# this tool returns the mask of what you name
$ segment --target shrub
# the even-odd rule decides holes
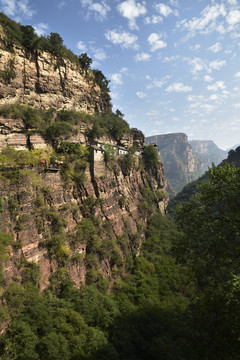
[[[114,159],[115,151],[112,146],[108,145],[105,145],[104,160],[107,163],[111,162]]]
[[[156,148],[151,144],[146,146],[145,147],[143,151],[143,157],[144,163],[146,170],[151,170],[156,171],[159,167],[159,161],[158,152]]]
[[[70,136],[73,132],[73,127],[71,124],[64,122],[59,122],[55,124],[50,126],[46,129],[46,138],[50,141],[51,141],[54,146],[56,146],[60,140],[64,138],[65,139]]]
[[[89,69],[91,64],[93,60],[86,54],[88,53],[83,53],[79,55],[78,59],[80,66],[81,64],[82,69],[86,71],[87,70]]]
[[[6,85],[10,84],[11,82],[11,80],[15,79],[17,75],[16,76],[16,72],[13,69],[9,68],[5,68],[4,70],[0,70],[0,77],[2,78]]]
[[[130,171],[134,168],[135,164],[135,160],[132,154],[130,153],[127,154],[122,156],[121,155],[120,161],[121,169],[124,176],[125,176],[129,175]]]
[[[30,25],[23,26],[22,24],[21,28],[22,36],[22,45],[27,49],[32,51],[36,46],[38,37],[36,33],[35,32],[34,28]]]

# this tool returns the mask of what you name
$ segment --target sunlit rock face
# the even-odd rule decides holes
[[[15,73],[16,77],[7,81],[0,77],[0,105],[8,105],[14,103],[19,103],[45,109],[53,108],[54,109],[64,109],[82,111],[89,113],[111,111],[111,106],[110,101],[103,98],[101,94],[101,89],[94,81],[94,77],[90,71],[86,74],[78,64],[72,63],[66,59],[60,59],[47,52],[41,52],[37,51],[32,54],[28,54],[23,48],[14,45],[14,53],[6,50],[3,43],[0,39],[0,49],[1,53],[0,70],[6,70],[11,66]],[[0,38],[3,30],[0,27]]]
[[[204,170],[207,170],[209,165],[211,167],[213,162],[216,166],[217,165],[223,160],[227,157],[227,151],[225,151],[217,147],[217,145],[211,140],[193,140],[189,142],[192,148],[193,153],[198,156],[200,156],[204,163]]]
[[[194,154],[192,150],[191,145],[189,144],[187,135],[183,133],[169,133],[171,134],[158,135],[146,137],[146,144],[155,143],[160,150],[161,156],[163,162],[164,170],[167,181],[167,188],[170,197],[173,197],[177,192],[181,191],[184,186],[189,182],[195,179],[199,176],[204,172],[204,163],[202,159]]]

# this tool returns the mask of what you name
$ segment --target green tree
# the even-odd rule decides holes
[[[30,25],[23,26],[22,24],[21,28],[22,36],[22,45],[26,47],[25,48],[29,50],[33,50],[35,48],[36,44],[36,42],[38,38],[37,34],[35,32],[34,28]]]
[[[109,90],[108,85],[109,87],[110,80],[107,80],[105,76],[104,75],[101,70],[95,69],[94,68],[93,72],[95,80],[95,82],[99,85],[102,90],[106,90],[107,91]]]
[[[240,298],[239,294],[240,284],[240,195],[240,169],[224,162],[220,167],[210,169],[208,180],[201,183],[199,187],[199,193],[192,197],[190,201],[181,206],[177,210],[176,220],[183,233],[176,243],[175,250],[178,260],[187,265],[196,286],[196,297],[189,313],[192,346],[189,358],[200,359],[238,359],[240,348]]]
[[[87,71],[90,67],[90,65],[91,65],[93,61],[87,54],[88,53],[83,53],[79,55],[78,60],[83,70]]]
[[[61,56],[63,51],[63,40],[61,36],[57,33],[55,33],[51,32],[49,36],[47,37],[49,45],[49,49],[53,54]]]
[[[58,145],[59,141],[62,139],[64,139],[70,136],[73,131],[73,127],[72,125],[65,122],[59,122],[55,124],[50,126],[46,129],[46,138],[51,141],[54,146]]]
[[[147,170],[151,170],[155,171],[158,169],[159,165],[159,158],[157,149],[151,144],[146,146],[145,147],[143,151],[143,157],[145,166]]]

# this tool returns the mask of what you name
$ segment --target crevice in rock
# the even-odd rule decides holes
[[[23,68],[22,72],[23,86],[23,91],[25,95],[26,87],[26,60],[24,57]]]
[[[36,73],[37,79],[35,85],[36,94],[37,93],[41,93],[43,92],[40,85],[40,69],[38,61],[38,54],[36,51],[35,55],[35,59]]]
[[[62,92],[65,93],[66,82],[67,78],[66,65],[62,58],[61,61],[58,59],[58,70],[60,79],[61,89],[62,87]],[[61,71],[60,66],[64,67],[64,76],[63,76]]]

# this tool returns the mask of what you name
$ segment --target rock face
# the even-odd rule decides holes
[[[167,180],[167,190],[170,197],[175,196],[177,192],[181,191],[184,186],[189,182],[195,179],[199,176],[204,172],[203,164],[202,160],[194,155],[191,147],[188,141],[187,135],[183,133],[172,133],[168,134],[162,135],[157,135],[149,137],[146,137],[146,144],[155,143],[160,150],[164,168],[165,175]]]
[[[136,240],[138,229],[146,224],[147,215],[140,205],[144,198],[144,190],[146,186],[154,193],[165,192],[165,180],[162,165],[154,176],[135,167],[126,174],[122,173],[121,167],[116,164],[112,169],[105,167],[105,176],[92,176],[91,166],[85,170],[86,180],[81,186],[74,184],[66,185],[58,169],[27,168],[20,170],[19,177],[14,179],[10,174],[11,181],[7,180],[8,174],[13,169],[5,169],[4,177],[0,179],[0,200],[1,205],[0,222],[0,231],[13,234],[13,245],[9,247],[9,261],[5,261],[4,268],[8,281],[14,278],[20,278],[24,276],[24,271],[20,263],[30,264],[35,263],[40,267],[40,287],[44,288],[49,285],[49,279],[62,268],[62,259],[58,255],[51,256],[51,248],[45,245],[51,238],[56,240],[58,235],[54,235],[54,229],[62,224],[63,228],[61,235],[68,239],[65,243],[62,256],[68,256],[68,260],[64,267],[73,281],[79,286],[85,282],[88,267],[86,261],[87,253],[86,249],[87,243],[84,239],[77,243],[71,240],[75,237],[79,230],[82,218],[89,218],[91,213],[99,220],[99,226],[103,228],[102,239],[107,243],[109,235],[112,242],[122,237],[128,238],[129,250],[137,253],[143,238]],[[101,259],[100,270],[106,278],[112,273],[113,267],[107,257]],[[159,200],[156,196],[155,209],[159,208],[164,214],[167,204],[167,196]],[[81,257],[80,261],[75,260],[79,253]]]
[[[63,160],[45,160],[41,158],[36,162],[10,162],[6,164],[6,155],[1,156],[0,169],[0,232],[11,234],[12,239],[8,249],[8,257],[3,266],[7,283],[14,279],[18,281],[26,281],[26,277],[33,276],[36,269],[40,269],[40,285],[43,290],[53,278],[56,286],[57,278],[66,275],[79,286],[88,279],[88,284],[97,281],[100,272],[103,279],[111,277],[123,257],[129,252],[138,255],[144,235],[143,229],[150,213],[159,210],[164,214],[168,200],[162,163],[153,173],[144,169],[144,160],[141,155],[145,139],[141,131],[134,129],[131,133],[125,134],[118,140],[106,137],[99,138],[97,144],[91,143],[91,148],[100,156],[86,158],[87,149],[82,146],[85,154],[81,160],[81,154],[61,155]],[[14,53],[6,50],[0,36],[1,61],[0,66],[0,106],[19,103],[42,109],[64,109],[82,111],[88,113],[111,111],[111,105],[107,96],[103,96],[102,90],[93,80],[93,74],[89,70],[86,75],[78,65],[46,53],[27,54],[24,49],[14,46]],[[29,155],[28,150],[37,149],[46,149],[30,153],[45,153],[57,155],[52,146],[35,130],[26,129],[22,119],[0,118],[0,150],[10,146],[22,151],[17,155]],[[74,124],[77,129],[67,140],[71,143],[78,143],[87,147],[89,143],[86,134],[86,124]],[[108,146],[124,150],[128,156],[113,154],[109,161],[105,163],[103,153],[97,153],[99,142]],[[130,154],[129,149],[134,146],[137,150],[134,154]],[[17,76],[5,77],[11,73]],[[91,253],[93,247],[95,252]]]
[[[11,68],[17,77],[8,79],[0,77],[0,105],[6,105],[14,103],[19,103],[45,109],[51,108],[56,109],[64,109],[88,112],[93,113],[96,111],[102,112],[107,111],[111,111],[111,105],[109,100],[104,100],[102,96],[100,87],[94,83],[94,78],[90,70],[86,75],[80,67],[66,59],[60,59],[47,52],[37,52],[28,55],[24,49],[16,46],[14,48],[14,53],[7,51],[4,46],[2,39],[3,30],[0,27],[0,50],[1,56],[0,67],[0,71],[7,71]]]
[[[193,154],[194,154],[200,157],[204,164],[204,170],[207,170],[209,165],[211,168],[212,162],[216,165],[218,165],[221,161],[227,157],[227,151],[222,150],[219,148],[217,146],[212,140],[193,140],[189,142],[192,148]]]

